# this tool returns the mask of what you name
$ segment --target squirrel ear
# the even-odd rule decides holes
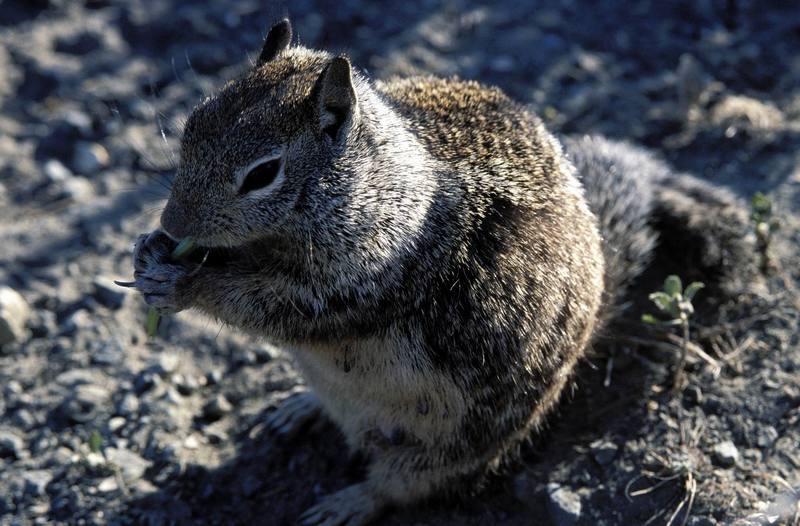
[[[287,19],[283,19],[275,24],[270,30],[266,38],[257,62],[259,66],[274,59],[277,55],[288,47],[291,41],[292,35],[291,22]]]
[[[319,121],[321,130],[335,140],[340,129],[353,113],[357,102],[356,94],[352,82],[351,65],[349,59],[343,56],[339,56],[334,58],[322,71],[315,87]]]

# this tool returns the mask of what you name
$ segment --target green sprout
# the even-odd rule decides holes
[[[651,314],[642,314],[642,322],[667,327],[680,327],[682,331],[682,339],[680,360],[675,373],[673,388],[678,389],[683,380],[683,371],[686,361],[690,339],[690,319],[694,312],[692,301],[698,291],[705,286],[700,282],[693,282],[683,288],[681,279],[675,275],[670,275],[665,280],[662,290],[651,293],[649,298],[658,308],[661,313],[667,316],[666,320],[659,319]]]
[[[93,430],[89,438],[88,443],[89,449],[92,453],[99,453],[101,449],[102,443],[102,438],[100,434],[97,430]]]
[[[171,258],[174,260],[180,259],[190,254],[195,245],[194,239],[190,237],[186,237],[178,244],[171,254]],[[158,311],[154,306],[149,308],[146,321],[146,332],[149,337],[154,337],[157,331],[160,321],[160,315]]]
[[[780,224],[778,220],[773,217],[773,204],[771,199],[761,192],[757,192],[751,199],[751,220],[754,225],[759,253],[761,254],[761,268],[762,272],[766,273],[774,266],[771,255],[771,247],[773,235],[779,228]]]

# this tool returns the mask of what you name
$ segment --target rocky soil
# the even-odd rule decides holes
[[[359,0],[270,2],[1,0],[0,5],[0,454],[0,524],[289,524],[320,495],[342,487],[362,474],[363,462],[343,456],[344,443],[332,423],[318,422],[292,441],[278,441],[264,431],[265,417],[301,381],[287,355],[188,312],[163,322],[157,339],[145,338],[143,301],[111,283],[131,274],[130,254],[135,236],[154,227],[167,194],[182,124],[194,103],[248,65],[272,20],[290,14],[301,43],[345,52],[374,78],[421,72],[466,77],[497,84],[538,111],[553,129],[562,133],[597,132],[647,145],[678,167],[730,188],[746,202],[758,190],[770,196],[781,224],[772,251],[778,265],[760,296],[745,295],[726,303],[702,302],[693,334],[710,359],[691,358],[688,387],[679,396],[671,395],[669,366],[677,352],[641,325],[635,339],[599,341],[547,430],[528,445],[517,468],[466,502],[436,502],[386,515],[383,525],[600,524],[800,524],[800,363],[797,256],[800,239],[800,8],[794,0],[759,2],[754,0],[482,2],[467,0],[382,3]],[[667,273],[692,273],[690,268],[658,268],[639,286],[642,298]]]

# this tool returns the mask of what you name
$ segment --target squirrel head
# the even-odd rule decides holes
[[[358,91],[371,91],[365,80],[353,72],[348,58],[290,45],[292,32],[289,20],[281,20],[269,31],[256,64],[239,78],[229,82],[216,94],[198,105],[187,120],[181,144],[181,159],[168,202],[161,219],[164,230],[174,238],[193,237],[203,246],[236,246],[265,237],[281,235],[324,215],[326,204],[347,193],[352,181],[348,177],[361,142]]]

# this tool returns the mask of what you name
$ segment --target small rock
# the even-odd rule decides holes
[[[84,456],[85,460],[90,466],[95,467],[100,466],[106,463],[106,459],[101,452],[91,451]]]
[[[116,448],[106,448],[105,455],[108,462],[117,466],[121,469],[123,478],[126,483],[131,483],[141,478],[146,470],[150,467],[151,463],[132,451],[126,449]]]
[[[108,427],[111,432],[114,433],[123,427],[126,423],[126,419],[120,416],[116,416],[109,419],[108,423]]]
[[[94,298],[103,305],[113,310],[116,310],[122,307],[127,295],[124,289],[114,284],[112,279],[103,277],[98,277],[93,280]]]
[[[257,362],[261,364],[269,362],[275,359],[280,356],[281,351],[277,347],[267,344],[263,344],[253,350],[255,354]]]
[[[69,336],[79,331],[87,331],[94,326],[95,321],[90,313],[84,309],[80,309],[71,314],[63,323],[61,333],[65,336]]]
[[[15,433],[6,429],[0,429],[0,458],[7,458],[22,459],[25,455],[25,448],[23,439]]]
[[[43,173],[51,183],[61,183],[73,177],[72,173],[66,166],[56,159],[50,159],[43,165]]]
[[[778,431],[772,426],[768,426],[760,427],[757,432],[757,437],[756,441],[758,446],[761,448],[771,448],[774,443],[778,439],[779,435]]]
[[[195,450],[200,446],[199,442],[197,438],[193,433],[184,439],[183,444],[183,448],[190,450]]]
[[[716,125],[721,127],[730,126],[738,126],[760,130],[773,130],[781,128],[785,122],[785,118],[782,112],[773,104],[744,96],[736,95],[727,95],[712,108],[710,119]]]
[[[94,419],[98,413],[107,403],[110,396],[108,391],[104,388],[98,385],[87,384],[77,386],[70,397],[61,405],[61,411],[63,416],[76,423],[84,423]]]
[[[77,173],[85,175],[91,175],[106,167],[110,164],[110,156],[107,150],[100,144],[80,141],[76,144],[74,149],[72,162],[73,166]]]
[[[190,375],[177,374],[172,376],[172,381],[181,395],[188,396],[198,389],[199,383],[195,377]]]
[[[97,490],[104,493],[116,491],[118,489],[118,485],[115,476],[111,476],[101,480],[97,486]]]
[[[57,330],[57,322],[55,314],[48,310],[37,310],[29,320],[28,327],[31,331],[32,337],[37,338],[44,338],[56,334]]]
[[[221,382],[223,376],[221,371],[217,369],[209,371],[206,375],[207,385],[215,385]]]
[[[164,391],[164,392],[160,399],[168,403],[173,406],[179,406],[184,401],[178,390],[171,386],[168,386]]]
[[[159,355],[155,368],[157,373],[161,376],[168,376],[176,370],[180,361],[178,355],[171,353],[166,353],[166,352]]]
[[[698,517],[697,516],[689,518],[688,526],[715,526],[718,524],[716,520],[710,517],[704,516]]]
[[[739,457],[739,453],[732,441],[728,440],[716,444],[713,449],[713,459],[719,466],[727,468],[732,467],[737,463]]]
[[[62,182],[63,197],[79,203],[89,201],[92,196],[94,196],[94,187],[89,181],[82,177],[72,177]]]
[[[96,351],[91,353],[91,363],[99,365],[110,365],[119,364],[123,358],[124,352],[122,345],[114,338],[113,338],[101,344],[101,347]]]
[[[13,379],[8,381],[5,387],[4,391],[7,396],[18,395],[23,393],[24,389],[22,385],[19,381]]]
[[[214,421],[218,420],[231,411],[233,408],[229,401],[228,401],[223,394],[218,395],[203,407],[203,415],[207,420]]]
[[[134,388],[137,394],[141,395],[157,386],[157,385],[161,384],[161,378],[152,368],[148,368],[139,373],[134,380]]]
[[[31,314],[29,306],[23,297],[12,288],[5,286],[0,286],[0,346],[14,342],[20,342],[25,340],[26,336],[26,326]]]
[[[210,444],[214,445],[218,445],[228,440],[228,436],[223,430],[214,428],[210,426],[203,431]]]
[[[581,501],[579,496],[570,489],[550,482],[547,486],[548,500],[547,506],[551,520],[555,526],[571,526],[577,524],[581,516]]]
[[[53,158],[66,161],[72,156],[75,142],[81,139],[90,137],[93,133],[92,120],[85,112],[70,110],[48,123],[47,134],[38,141],[36,148],[36,158],[43,160]]]
[[[26,430],[30,429],[36,425],[37,421],[33,414],[25,408],[22,408],[15,412],[13,419],[13,422],[19,427]]]
[[[593,457],[597,463],[604,466],[610,464],[614,459],[618,450],[618,446],[609,440],[599,439],[589,445]]]
[[[119,415],[129,417],[135,414],[139,411],[140,404],[138,398],[131,393],[126,393],[128,394],[124,395],[117,407],[117,411]]]
[[[44,495],[46,492],[46,487],[53,478],[53,474],[49,471],[45,470],[29,470],[22,473],[22,478],[25,485],[25,493],[36,497]]]
[[[79,385],[91,384],[97,382],[97,375],[95,371],[88,369],[75,368],[66,371],[58,375],[55,379],[56,384],[66,387],[73,387]]]

